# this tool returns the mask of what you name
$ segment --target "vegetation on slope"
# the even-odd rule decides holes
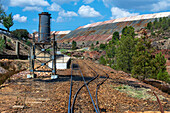
[[[166,60],[162,54],[163,53],[159,53],[154,56],[153,54],[152,54],[154,50],[152,46],[151,45],[151,41],[148,39],[147,34],[144,34],[144,36],[138,39],[134,38],[135,36],[134,28],[130,26],[129,27],[125,27],[122,31],[121,39],[118,39],[118,38],[117,33],[113,33],[113,36],[112,41],[111,41],[107,44],[105,44],[106,48],[103,49],[106,51],[106,56],[99,59],[99,62],[102,64],[108,65],[115,69],[124,71],[128,73],[131,73],[132,75],[133,76],[140,79],[152,78],[165,81],[168,82],[170,82],[170,77],[166,71],[166,64],[165,66]],[[115,40],[116,35],[117,37]]]
[[[1,36],[0,38],[0,52],[2,52],[5,46],[5,41],[4,38],[3,40]]]
[[[15,29],[17,30],[13,30],[12,33],[14,36],[18,38],[18,40],[22,40],[22,39],[26,40],[30,37],[28,37],[29,33],[26,29]]]
[[[148,23],[146,28],[151,32],[151,38],[162,38],[166,39],[170,38],[170,33],[169,35],[170,27],[170,18],[166,17],[162,17],[164,18],[157,19],[156,18],[154,22],[150,22]]]

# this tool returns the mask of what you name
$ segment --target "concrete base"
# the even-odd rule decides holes
[[[51,79],[56,79],[60,76],[57,75],[51,75]]]
[[[28,73],[27,78],[36,78],[36,74],[29,74]]]

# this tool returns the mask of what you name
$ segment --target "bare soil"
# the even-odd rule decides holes
[[[24,71],[14,75],[0,87],[0,112],[13,113],[13,112],[30,113],[47,113],[45,112],[54,113],[52,112],[64,113],[68,111],[68,105],[70,85],[70,81],[71,69],[64,70],[57,70],[57,74],[60,75],[59,79],[53,80],[50,79],[50,74],[44,73],[44,78],[41,72],[36,74],[42,75],[37,78],[33,79],[27,79],[26,77],[29,71]],[[155,98],[151,91],[154,91],[158,96],[162,96],[161,102],[165,111],[170,111],[170,95],[159,90],[159,89],[135,79],[128,75],[128,74],[121,71],[116,71],[106,66],[100,65],[88,60],[77,60],[72,62],[79,64],[83,74],[84,74],[86,80],[88,80],[96,75],[93,71],[89,69],[89,66],[93,68],[98,73],[100,77],[93,82],[88,85],[94,100],[96,85],[105,78],[107,72],[108,76],[109,74],[109,79],[100,87],[98,93],[98,97],[99,107],[101,112],[118,113],[122,113],[126,111],[159,111],[159,107],[158,102],[152,99],[146,99],[134,97],[125,92],[118,90],[123,85],[131,86],[137,89],[143,88],[151,90],[145,95],[149,95],[149,94]],[[75,106],[75,112],[84,112],[88,113],[90,112],[95,112],[86,88],[83,88],[77,98]],[[72,93],[74,94],[77,90],[83,83],[80,72],[75,70],[73,73],[73,89]],[[17,105],[21,107],[24,106],[24,108],[13,108],[14,105]]]

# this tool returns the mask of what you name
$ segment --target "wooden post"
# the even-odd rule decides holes
[[[35,34],[33,34],[33,44],[31,50],[31,68],[32,72],[31,70],[32,74],[32,78],[36,78],[36,76],[34,72],[34,67],[35,61],[34,63],[35,59]]]
[[[19,41],[16,41],[16,45],[15,52],[18,58],[19,58],[20,46],[20,45]]]
[[[53,75],[56,75],[56,46],[55,37],[55,33],[53,36],[53,73],[52,71]]]

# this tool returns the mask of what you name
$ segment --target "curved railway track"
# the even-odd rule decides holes
[[[96,80],[99,79],[100,79],[101,74],[99,75],[97,71],[94,70],[94,68],[98,69],[99,71],[100,69],[96,67],[92,64],[93,66],[93,68],[89,65],[83,61],[82,62],[78,61],[75,62],[77,63],[72,64],[71,68],[71,72],[70,87],[69,101],[68,106],[68,113],[73,113],[74,111],[75,102],[77,97],[79,93],[82,89],[82,88],[86,86],[87,91],[90,97],[92,104],[94,108],[94,110],[96,113],[100,113],[100,110],[98,104],[98,96],[97,98],[98,91],[100,87],[109,77],[109,75],[105,72],[103,71],[105,75],[105,78],[100,81],[100,82]],[[73,71],[76,71],[74,70],[79,70],[79,72],[81,75],[82,79],[84,82],[77,90],[75,94],[74,93],[74,98],[72,99],[72,95],[73,89],[72,90],[73,84]],[[89,80],[85,80],[85,78],[80,67],[81,67],[80,65],[84,66],[82,67],[86,66],[88,67],[86,68],[90,69],[88,70],[92,72],[94,76]],[[96,86],[95,84],[95,96],[92,97],[92,95],[89,89],[89,83],[93,83],[91,82],[95,82]],[[93,97],[95,97],[95,101],[96,100],[94,103]],[[72,104],[71,102],[71,98],[72,100]]]

